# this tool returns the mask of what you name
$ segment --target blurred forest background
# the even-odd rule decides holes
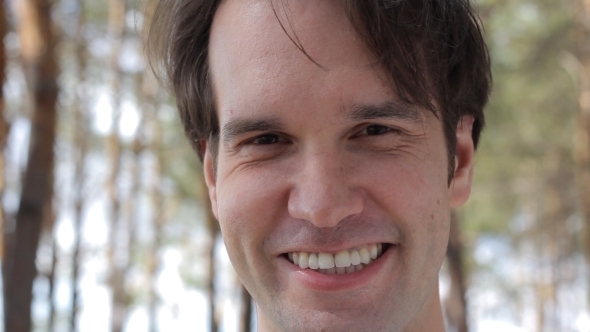
[[[151,11],[143,0],[12,0],[0,7],[0,78],[3,85],[0,98],[0,219],[4,331],[251,331],[254,325],[252,303],[230,267],[215,220],[209,212],[199,163],[184,138],[172,99],[160,88],[143,59],[142,31]],[[479,148],[472,196],[467,206],[455,212],[447,259],[440,275],[441,290],[449,331],[590,331],[590,3],[585,0],[476,0],[493,61],[494,91],[487,113],[488,123]]]

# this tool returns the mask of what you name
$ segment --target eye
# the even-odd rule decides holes
[[[262,145],[266,145],[280,143],[284,141],[285,140],[275,134],[266,134],[259,136],[250,141],[251,144]]]
[[[393,131],[391,128],[385,126],[379,125],[370,125],[366,127],[361,131],[360,135],[367,135],[369,136],[380,135]]]

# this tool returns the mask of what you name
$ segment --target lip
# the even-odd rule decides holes
[[[353,290],[370,284],[380,273],[387,261],[396,253],[398,246],[390,244],[388,249],[376,260],[362,270],[351,273],[343,274],[324,274],[312,269],[303,269],[293,264],[285,257],[279,257],[279,261],[280,269],[286,271],[290,279],[300,284],[304,287],[315,291],[326,292],[333,292]]]

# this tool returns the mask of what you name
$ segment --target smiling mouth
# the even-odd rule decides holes
[[[389,244],[373,243],[375,244],[364,245],[350,249],[341,251],[335,254],[320,252],[291,252],[287,254],[289,261],[303,269],[311,269],[324,274],[345,274],[363,270],[367,266],[380,257],[388,248]]]

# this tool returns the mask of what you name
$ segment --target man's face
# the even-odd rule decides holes
[[[269,1],[224,1],[216,14],[211,33],[209,55],[215,101],[220,128],[220,140],[216,171],[210,149],[205,153],[205,171],[214,212],[219,221],[229,256],[240,278],[257,303],[260,330],[323,331],[399,330],[436,328],[440,314],[437,281],[447,244],[450,208],[464,202],[469,193],[471,162],[473,150],[468,119],[458,130],[457,176],[449,187],[447,175],[448,156],[441,121],[430,112],[402,105],[384,80],[386,76],[357,35],[346,14],[333,0],[288,1],[288,8],[275,2],[276,16]],[[286,30],[320,66],[313,63],[297,48],[280,26],[277,16],[281,19]],[[365,248],[369,253],[374,245],[381,245],[384,253],[367,263]],[[330,257],[337,255],[336,264],[352,266],[330,269]],[[301,261],[294,265],[292,255]]]

